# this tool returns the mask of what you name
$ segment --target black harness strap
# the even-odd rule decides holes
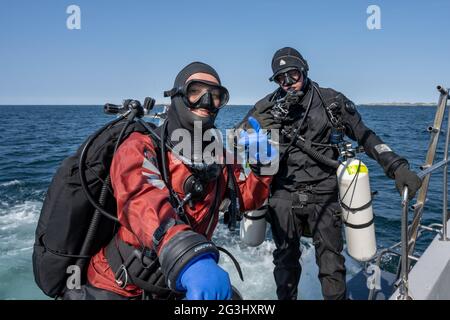
[[[181,221],[172,218],[162,222],[158,228],[155,231],[152,238],[153,246],[153,251],[157,250],[158,247],[164,236],[169,229],[176,225],[183,224],[185,223]]]
[[[238,191],[238,184],[234,175],[233,169],[233,165],[227,164],[227,174],[228,178],[227,185],[228,194],[230,199],[230,204],[228,209],[229,215],[228,227],[230,231],[235,230],[236,226],[236,222],[241,220],[238,195],[237,193]]]
[[[372,204],[373,200],[372,198],[369,202],[364,205],[360,207],[354,208],[349,207],[346,205],[341,201],[340,205],[345,209],[352,212],[365,210],[366,209],[370,207]]]
[[[215,194],[213,202],[213,204],[210,208],[208,212],[209,222],[204,234],[207,238],[207,235],[209,232],[212,226],[219,203],[219,196],[220,192],[219,188],[219,184],[217,184],[216,187]]]
[[[258,216],[250,216],[246,213],[245,212],[243,216],[246,218],[246,219],[254,221],[265,219],[266,219],[266,214],[265,214]],[[257,210],[266,210],[267,207],[265,206]]]
[[[353,229],[363,229],[367,227],[368,227],[374,223],[374,216],[369,222],[359,225],[352,224],[344,221],[344,224],[349,227]]]
[[[168,299],[177,295],[182,296],[182,294],[173,291],[166,287],[163,275],[161,271],[158,259],[151,253],[152,251],[147,248],[140,250],[124,242],[116,236],[110,242],[105,249],[105,254],[108,262],[115,275],[116,284],[123,289],[129,284],[134,284],[148,293],[155,295],[160,298],[164,298]]]
[[[336,107],[335,108],[331,108],[331,105],[326,104],[324,99],[318,87],[314,85],[313,86],[313,87],[316,91],[326,111],[326,113],[331,123],[334,128],[338,128],[342,127],[340,117],[335,113]]]

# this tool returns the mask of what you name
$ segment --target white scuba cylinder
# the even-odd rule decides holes
[[[359,261],[367,261],[374,257],[376,253],[376,243],[373,212],[372,207],[372,198],[369,180],[368,169],[360,159],[351,158],[341,164],[338,169],[337,173],[342,210],[342,217],[344,224],[345,234],[348,254],[355,259]]]
[[[258,210],[250,211],[244,213],[242,220],[240,223],[240,237],[242,242],[249,246],[254,247],[258,246],[264,242],[266,235],[266,227],[267,223],[266,221],[267,203],[267,199],[262,208]]]

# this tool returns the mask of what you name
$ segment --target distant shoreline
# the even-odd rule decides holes
[[[395,103],[362,103],[357,105],[360,106],[394,106],[409,107],[407,106],[415,107],[419,106],[424,107],[434,107],[438,105],[435,103],[407,103],[397,102],[399,103],[393,102]]]
[[[386,106],[399,107],[435,107],[438,105],[435,103],[404,103],[398,102],[400,103],[361,103],[356,106],[363,107],[376,107],[380,106],[382,107]],[[58,107],[103,107],[103,104],[38,104],[34,105],[28,104],[0,104],[0,107],[44,107],[48,106],[53,107],[51,106]],[[231,104],[226,107],[251,107],[254,105],[244,104]],[[156,104],[155,107],[161,107],[168,104]]]

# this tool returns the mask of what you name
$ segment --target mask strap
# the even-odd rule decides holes
[[[164,91],[164,97],[172,97],[177,94],[179,90],[177,88],[173,88],[167,91]]]

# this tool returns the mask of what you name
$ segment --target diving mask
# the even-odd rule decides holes
[[[181,95],[185,101],[186,105],[193,109],[198,109],[203,108],[213,112],[216,112],[227,104],[229,99],[229,91],[224,87],[212,82],[201,80],[192,80],[187,82],[184,86],[170,90],[165,92],[165,96],[170,96]]]

